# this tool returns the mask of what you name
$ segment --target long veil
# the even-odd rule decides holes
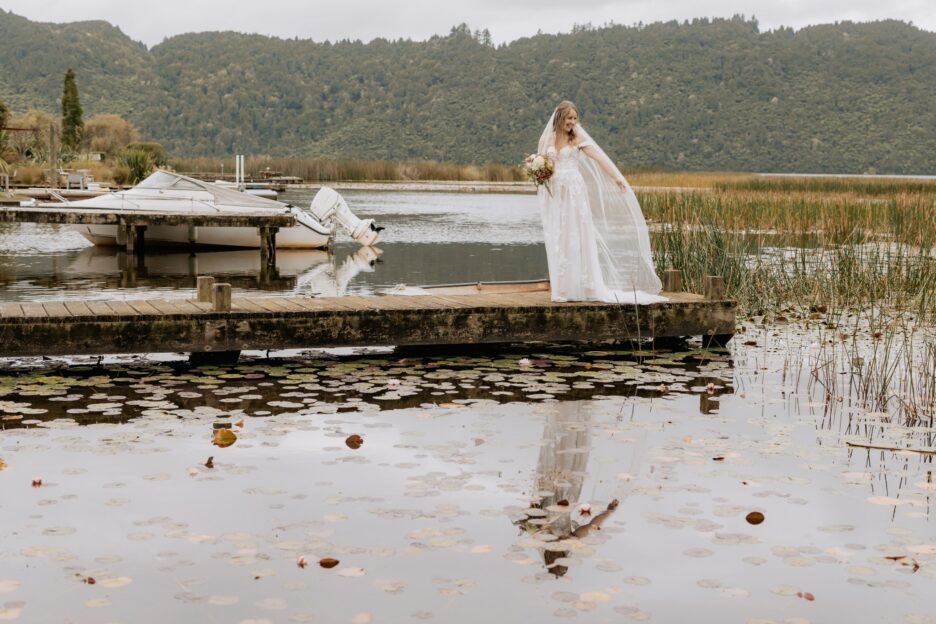
[[[662,285],[654,269],[648,229],[637,198],[629,183],[625,192],[616,185],[616,180],[624,178],[613,162],[584,129],[579,123],[574,129],[581,148],[590,147],[595,158],[586,156],[579,159],[581,173],[586,185],[590,211],[595,229],[598,248],[599,261],[605,284],[608,288],[627,293],[638,291],[654,295],[661,291]],[[554,111],[540,138],[538,152],[546,154],[549,149],[555,150]],[[539,191],[541,195],[547,191],[541,186]],[[617,172],[617,178],[610,172]]]

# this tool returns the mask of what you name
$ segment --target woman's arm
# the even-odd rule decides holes
[[[603,157],[589,142],[581,146],[580,150],[595,161],[601,169],[611,176],[617,186],[623,191],[627,191],[627,184],[621,172],[611,163],[609,159]]]

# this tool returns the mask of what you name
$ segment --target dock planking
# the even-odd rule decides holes
[[[230,311],[215,311],[213,304],[186,299],[166,299],[0,304],[0,357],[165,352],[233,352],[248,350],[394,345],[431,345],[536,342],[599,342],[694,336],[710,336],[721,342],[730,338],[735,329],[736,303],[729,299],[710,299],[689,293],[665,293],[667,301],[641,306],[595,302],[550,302],[548,291],[504,294],[355,296],[328,298],[291,296],[273,297],[234,297]]]

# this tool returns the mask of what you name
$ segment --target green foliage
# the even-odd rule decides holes
[[[189,34],[172,37],[148,51],[102,21],[63,25],[40,24],[0,11],[0,96],[16,108],[47,107],[56,95],[45,74],[74,61],[89,112],[118,113],[172,153],[193,156],[225,156],[237,153],[290,157],[375,160],[427,160],[468,163],[515,163],[532,151],[554,105],[566,97],[579,103],[585,125],[613,158],[629,166],[693,170],[865,173],[931,173],[936,167],[936,107],[932,106],[936,69],[936,35],[899,21],[836,24],[761,32],[756,22],[739,18],[602,27],[578,26],[569,34],[534,36],[494,47],[488,34],[460,25],[426,41],[317,42],[228,33]]]
[[[61,138],[63,150],[74,152],[78,150],[81,144],[84,129],[84,125],[77,87],[73,70],[69,68],[65,74],[61,104],[62,122]]]
[[[126,151],[138,151],[146,153],[151,163],[158,167],[165,167],[168,162],[167,156],[165,150],[161,144],[154,142],[132,142],[126,146]]]
[[[9,138],[7,133],[3,129],[7,124],[9,116],[9,111],[1,99],[0,102],[0,172],[6,172],[8,166],[6,153],[9,146]]]
[[[108,157],[112,157],[129,144],[139,140],[138,132],[132,124],[118,115],[108,114],[99,114],[90,118],[85,125],[84,140],[86,148],[91,152],[102,152]]]
[[[139,147],[129,146],[121,152],[118,158],[118,163],[127,167],[126,180],[117,183],[136,184],[151,173],[155,164],[151,153]]]

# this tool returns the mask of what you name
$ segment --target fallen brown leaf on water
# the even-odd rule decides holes
[[[804,599],[805,600],[810,601],[814,601],[815,597],[812,593],[808,592],[797,592],[797,596]]]
[[[324,568],[329,569],[337,566],[340,562],[339,560],[331,558],[324,558],[319,561],[319,565]]]
[[[886,556],[883,558],[893,561],[899,561],[906,558],[906,556],[902,555],[898,556]]]
[[[0,471],[1,471],[7,468],[7,464],[1,458],[0,460]]]
[[[204,466],[209,469],[213,469],[214,467],[213,460],[213,456],[209,456],[209,457],[205,463]]]
[[[42,479],[40,478],[33,478],[32,481],[32,487],[37,488],[42,486]]]
[[[240,428],[243,428],[244,426],[244,420],[242,419],[240,419],[234,423],[234,425]]]
[[[213,444],[221,448],[226,448],[234,444],[237,440],[237,436],[231,429],[224,428],[214,430],[212,441]]]
[[[748,513],[745,518],[748,523],[754,525],[758,525],[764,522],[765,518],[764,514],[757,511],[753,511]]]
[[[97,582],[95,578],[90,576],[87,577],[82,580],[86,584],[93,585]]]
[[[560,506],[569,506],[570,502],[566,499],[560,499],[556,504]]]
[[[716,456],[711,459],[714,461],[724,461],[725,457],[723,456]]]
[[[348,447],[354,450],[358,449],[363,445],[364,441],[360,435],[356,434],[352,434],[346,438],[345,442]]]
[[[307,562],[304,556],[299,556],[296,562],[298,567],[302,568],[306,568]]]

